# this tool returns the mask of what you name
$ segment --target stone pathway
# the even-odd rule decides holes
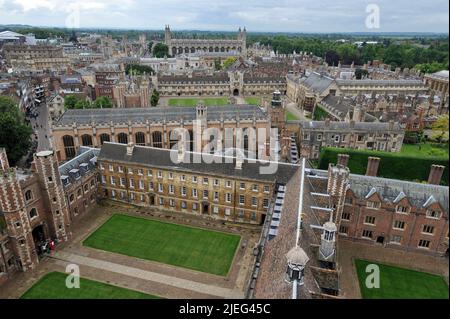
[[[205,284],[162,274],[122,265],[106,261],[69,253],[61,252],[56,254],[53,258],[78,265],[82,265],[120,274],[145,280],[189,290],[222,298],[235,299],[243,298],[244,297],[243,293],[232,289],[224,288]]]
[[[301,111],[297,108],[295,103],[289,102],[287,103],[286,104],[286,112],[289,112],[296,116],[298,119],[299,120],[307,120],[307,119],[304,115],[302,111]]]

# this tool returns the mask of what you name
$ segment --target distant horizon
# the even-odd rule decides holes
[[[171,25],[174,31],[194,30],[198,31],[229,32],[237,31],[238,27],[246,27],[250,32],[271,33],[395,33],[411,32],[416,33],[439,33],[448,34],[449,24],[449,0],[430,0],[426,1],[410,0],[338,0],[322,0],[318,1],[308,0],[197,0],[193,1],[179,0],[166,0],[162,1],[144,0],[48,0],[41,1],[29,0],[0,0],[0,21],[6,25],[18,24],[40,27],[54,26],[56,28],[73,27],[85,29],[160,30],[167,24]]]
[[[407,35],[449,35],[449,32],[431,31],[332,31],[328,32],[324,31],[253,31],[247,29],[247,34],[266,34],[270,33],[275,34],[332,34],[336,35],[343,34],[376,35],[384,35],[388,34]],[[164,32],[164,26],[159,29],[154,28],[136,27],[137,28],[129,27],[128,28],[122,27],[91,27],[69,28],[64,26],[17,24],[0,24],[0,28],[6,28],[10,27],[15,28],[22,28],[49,29],[58,29],[80,31],[86,30],[113,31],[132,31],[155,32]],[[176,32],[215,32],[234,33],[238,32],[238,29],[234,30],[214,29],[175,29],[171,27],[171,31]]]

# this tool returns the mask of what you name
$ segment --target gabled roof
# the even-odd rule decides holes
[[[352,174],[350,174],[349,180],[350,188],[358,198],[367,198],[368,194],[375,192],[383,198],[383,200],[395,203],[406,197],[411,204],[412,205],[419,208],[428,206],[435,202],[439,203],[448,216],[449,204],[449,187],[429,184],[425,184],[406,181]]]

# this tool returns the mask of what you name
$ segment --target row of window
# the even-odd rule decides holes
[[[429,248],[431,243],[431,241],[430,240],[420,239],[418,242],[417,247],[420,248]],[[398,235],[392,235],[390,239],[390,243],[392,244],[396,244],[400,245],[402,241],[403,237]],[[373,232],[374,231],[366,229],[362,231],[361,236],[363,238],[369,239],[373,239]],[[340,227],[339,232],[342,234],[348,235],[348,227],[343,225],[341,226]]]
[[[172,195],[177,195],[183,197],[188,197],[188,192],[192,198],[199,198],[199,190],[195,188],[189,189],[185,186],[180,186],[178,195],[176,192],[176,186],[172,185],[168,185],[168,193]],[[210,196],[210,190],[204,190],[200,192],[200,194],[202,199],[209,200]],[[224,193],[224,202],[231,203],[233,199],[232,193]],[[246,196],[241,194],[238,197],[239,205],[246,205]],[[161,193],[165,193],[165,185],[161,183],[157,183],[157,192]],[[257,207],[259,203],[258,197],[251,196],[251,206]],[[213,197],[213,201],[218,202],[219,200],[220,193],[216,191],[212,192]],[[268,208],[269,204],[269,198],[264,198],[262,202],[263,208]],[[148,191],[155,191],[155,182],[149,182],[148,187]],[[139,189],[144,190],[146,189],[144,183],[141,179],[139,182]],[[110,181],[111,185],[116,185],[115,177],[110,175]],[[120,178],[120,186],[125,187],[125,178]],[[134,181],[130,180],[130,188],[135,188]],[[104,176],[102,176],[102,182],[106,183]]]
[[[225,208],[213,205],[211,209],[213,214],[218,214],[222,213],[226,216],[231,216],[231,208],[225,206]],[[189,203],[186,201],[179,201],[181,209],[190,209],[194,212],[199,211],[199,204],[195,202]],[[158,197],[158,205],[163,206],[167,204],[171,207],[175,207],[178,201],[174,199],[166,199],[162,197]],[[126,192],[122,191],[118,192],[114,190],[111,190],[111,198],[118,198],[122,200],[127,200],[127,196]],[[139,200],[140,202],[145,203],[147,197],[143,194],[130,193],[130,200],[135,201]],[[237,216],[240,218],[245,218],[245,212],[242,210],[237,210]],[[257,212],[250,212],[250,220],[257,220]],[[203,211],[203,213],[210,213],[207,211]],[[209,211],[209,205],[208,208]]]
[[[401,220],[395,220],[393,224],[393,228],[399,230],[404,230],[406,226],[406,222]],[[422,233],[427,234],[433,235],[434,234],[435,226],[429,225],[423,225],[422,228]],[[365,216],[364,223],[365,224],[376,226],[376,218],[373,216]],[[347,212],[343,212],[341,216],[342,216],[341,219],[349,221],[351,216],[351,214]]]
[[[439,219],[441,216],[441,212],[437,210],[430,209],[426,211],[426,217],[431,218]],[[409,214],[411,210],[411,207],[404,206],[400,205],[397,205],[394,212],[404,214]],[[380,209],[381,207],[381,202],[375,201],[367,201],[366,206],[367,208],[376,209]],[[353,205],[353,200],[350,196],[345,199],[345,204]]]
[[[86,184],[82,187],[84,188],[78,188],[76,194],[76,195],[78,199],[82,197],[83,195],[83,193],[85,193],[89,192],[89,185],[87,184]],[[73,203],[75,199],[75,194],[73,193],[69,195],[69,203]],[[90,183],[90,187],[92,189],[96,187],[95,183],[95,179],[92,179]]]
[[[189,178],[191,183],[201,183],[204,185],[210,185],[210,178],[206,177],[200,178],[194,175],[193,176],[189,176],[182,174],[178,176],[172,172],[157,171],[157,175],[156,175],[158,179],[163,179],[166,177],[170,180],[174,180],[178,178],[180,182],[187,182]],[[123,173],[126,171],[129,175],[136,174],[140,176],[144,176],[144,169],[140,169],[126,168],[120,165],[115,168],[111,163],[108,167],[109,172],[116,172]],[[232,187],[232,181],[228,180],[222,181],[219,179],[214,178],[212,181],[213,186],[219,187],[223,184],[225,187],[230,188]],[[259,192],[261,187],[257,184],[251,184],[251,190],[255,192]],[[154,176],[154,171],[150,169],[146,170],[146,174],[149,178]],[[270,186],[264,184],[263,189],[263,193],[270,193]],[[246,190],[247,184],[243,182],[239,182],[239,189]],[[130,178],[130,187],[134,187],[135,181],[133,178]],[[104,164],[100,164],[100,169],[105,170]],[[115,181],[115,177],[111,175],[110,179]],[[106,180],[106,177],[102,176],[102,180]],[[120,180],[126,180],[123,176]],[[138,183],[144,183],[141,179]]]

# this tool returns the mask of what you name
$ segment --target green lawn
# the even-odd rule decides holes
[[[292,113],[290,112],[286,112],[286,120],[298,120],[298,117]]]
[[[135,257],[159,262],[223,276],[227,275],[231,265],[238,245],[240,241],[240,236],[197,228],[116,214],[83,242],[85,246]]]
[[[219,106],[228,105],[229,103],[228,98],[184,98],[180,99],[169,99],[168,103],[170,107],[171,106],[190,106],[188,107],[196,106],[201,102],[205,104],[203,105],[210,106]]]
[[[158,299],[159,297],[154,296],[120,287],[115,286],[87,279],[83,278],[80,278],[80,288],[67,288],[65,283],[68,274],[57,272],[52,272],[45,275],[26,292],[21,297],[21,299]]]
[[[443,277],[427,273],[380,264],[362,260],[355,260],[362,296],[365,299],[449,299],[449,288]],[[370,289],[365,286],[365,279],[368,275],[365,271],[367,264],[378,264],[380,271],[380,288],[376,288]]]
[[[245,100],[246,103],[252,105],[260,105],[261,103],[261,98],[257,97],[246,97]]]
[[[423,143],[415,145],[409,144],[403,144],[402,149],[400,154],[411,156],[430,157],[449,157],[449,152],[448,145],[442,145],[442,147],[437,146],[429,143]]]

